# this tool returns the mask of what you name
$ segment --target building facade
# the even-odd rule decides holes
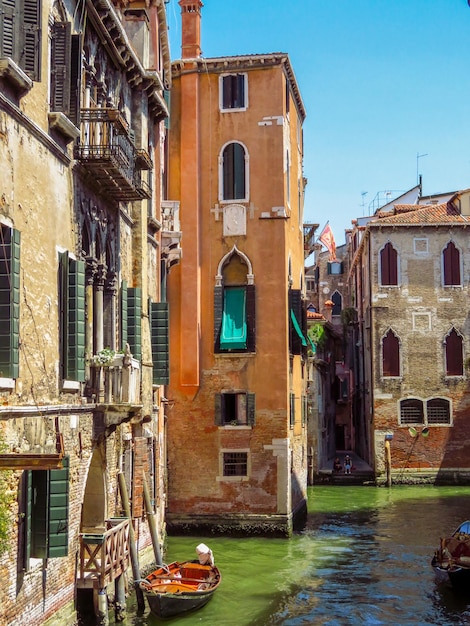
[[[389,478],[394,482],[467,482],[469,477],[468,396],[468,362],[469,340],[468,303],[468,229],[470,218],[469,191],[454,193],[449,200],[433,203],[395,204],[386,211],[379,211],[366,223],[353,229],[351,244],[351,286],[357,306],[364,379],[362,399],[364,423],[370,423],[368,461],[374,468],[379,482]],[[390,458],[386,452],[390,445]]]
[[[182,59],[173,63],[170,144],[170,197],[179,202],[184,254],[180,265],[169,275],[170,333],[172,352],[169,393],[168,444],[169,493],[167,527],[179,530],[207,529],[288,534],[306,507],[307,450],[306,445],[306,337],[303,212],[302,129],[305,111],[288,56],[283,53],[207,59],[200,56],[201,1],[181,0],[182,22]]]
[[[71,613],[61,623],[71,622],[78,600],[90,593],[101,615],[107,608],[101,601],[109,585],[116,584],[117,605],[123,600],[124,576],[130,572],[131,524],[139,550],[150,545],[150,531],[144,522],[146,511],[156,514],[162,541],[165,494],[164,421],[164,386],[168,379],[168,306],[165,299],[166,272],[178,257],[176,206],[165,202],[165,120],[168,114],[163,93],[170,87],[171,75],[164,2],[56,1],[3,0],[0,4],[1,15],[0,34],[0,375],[1,477],[9,495],[2,511],[11,525],[6,550],[0,557],[0,621],[11,626],[43,624],[59,610]],[[146,507],[145,482],[150,494],[150,510]]]

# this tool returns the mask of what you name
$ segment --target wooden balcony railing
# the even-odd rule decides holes
[[[151,169],[152,163],[148,153],[141,149],[137,151],[132,139],[128,124],[117,109],[105,108],[87,108],[81,110],[80,136],[74,148],[74,156],[95,179],[104,193],[110,195],[118,200],[127,201],[139,200],[152,197],[149,183],[142,178],[142,170]]]
[[[106,529],[104,533],[81,533],[79,539],[80,545],[78,586],[84,588],[93,587],[96,583],[99,588],[103,588],[125,572],[129,565],[129,536],[130,522],[128,518],[117,518],[106,521]]]

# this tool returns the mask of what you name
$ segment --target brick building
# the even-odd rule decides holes
[[[130,515],[141,549],[151,542],[144,516],[143,489],[144,471],[162,532],[165,489],[163,445],[164,429],[164,385],[168,378],[168,310],[163,287],[169,267],[179,259],[176,206],[165,202],[164,121],[168,114],[164,98],[171,76],[164,2],[98,1],[0,1],[0,419],[2,480],[7,487],[11,531],[6,552],[0,556],[0,622],[12,626],[43,624],[60,610],[64,624],[73,621],[74,599],[92,589],[97,602],[97,592],[116,582],[122,599],[123,571],[129,571],[129,519],[123,519],[126,490],[130,498]]]
[[[287,53],[202,58],[200,48],[201,1],[180,0],[182,15],[182,59],[173,62],[170,143],[170,197],[179,201],[184,253],[181,262],[170,275],[168,285],[171,319],[170,332],[172,353],[169,395],[172,405],[168,421],[169,493],[167,523],[172,529],[223,529],[288,534],[306,507],[307,452],[306,447],[306,369],[303,201],[305,180],[302,171],[302,124],[306,113]]]
[[[468,418],[468,357],[469,351],[468,286],[468,229],[470,221],[470,192],[453,193],[449,199],[421,199],[410,204],[393,204],[354,228],[351,239],[351,289],[357,306],[364,386],[362,397],[364,423],[370,422],[368,454],[364,457],[374,467],[378,480],[383,480],[386,473],[385,440],[389,439],[391,447],[391,474],[393,481],[467,481],[470,469]]]

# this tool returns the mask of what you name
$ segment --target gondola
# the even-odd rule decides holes
[[[470,521],[465,521],[458,527],[450,537],[445,538],[441,538],[439,548],[437,549],[431,562],[432,567],[437,571],[446,573],[453,586],[459,588],[470,585]]]
[[[221,573],[213,563],[212,552],[202,543],[198,548],[199,561],[174,562],[168,565],[163,565],[155,570],[144,579],[140,581],[140,586],[148,602],[151,612],[158,617],[169,617],[202,608],[213,596],[221,581]],[[208,549],[211,557],[205,562],[199,550],[201,546]]]

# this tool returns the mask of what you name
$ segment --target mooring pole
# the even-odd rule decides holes
[[[125,514],[129,519],[129,532],[130,554],[135,589],[138,608],[141,610],[145,610],[145,602],[142,590],[139,583],[140,579],[140,570],[134,532],[131,515],[128,494],[124,474],[119,471],[118,478],[121,498]]]
[[[157,524],[156,515],[153,511],[151,504],[151,500],[146,476],[144,471],[143,480],[143,491],[147,516],[153,547],[156,563],[158,565],[162,565],[163,563],[159,544],[158,535],[158,531]]]

